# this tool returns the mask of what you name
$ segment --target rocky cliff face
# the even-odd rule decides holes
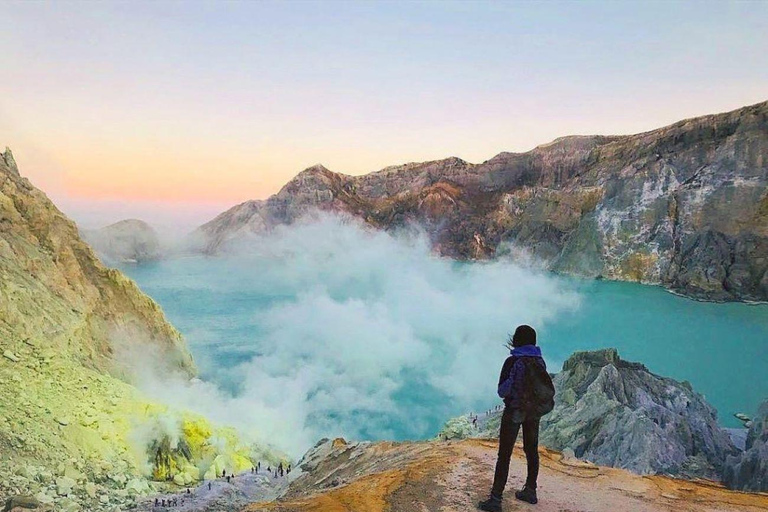
[[[137,498],[165,484],[151,482],[152,477],[187,485],[211,471],[250,469],[252,456],[265,460],[277,460],[277,455],[244,441],[234,430],[217,426],[196,415],[153,402],[129,384],[133,368],[115,355],[124,350],[151,356],[158,370],[192,376],[196,370],[181,335],[168,323],[159,307],[119,271],[103,266],[79,236],[76,227],[43,194],[20,176],[10,150],[0,154],[0,498],[16,496],[14,503],[24,503],[39,510],[111,512],[133,506]]]
[[[137,263],[158,260],[161,256],[160,242],[156,232],[149,224],[137,219],[127,219],[104,227],[97,230],[82,230],[81,233],[86,242],[94,248],[100,256],[108,261]]]
[[[761,404],[756,417],[752,420],[752,424],[747,435],[745,451],[737,456],[729,457],[726,462],[724,473],[724,481],[730,488],[748,491],[768,491],[768,400]]]
[[[198,229],[195,235],[205,251],[215,252],[247,231],[259,232],[293,220],[314,209],[348,212],[381,229],[393,229],[414,223],[425,227],[436,249],[443,255],[462,259],[489,258],[513,249],[526,251],[555,271],[662,285],[693,297],[716,300],[768,300],[768,194],[768,102],[726,113],[687,120],[657,130],[630,136],[581,136],[561,138],[526,153],[502,153],[481,164],[471,164],[456,158],[395,166],[363,176],[347,176],[316,166],[303,171],[277,194],[264,201],[250,201],[234,207]]]
[[[161,358],[174,368],[193,374],[194,364],[178,331],[167,322],[161,309],[120,272],[102,265],[87,244],[80,239],[76,226],[59,211],[44,194],[20,176],[10,151],[6,150],[0,159],[0,283],[0,337],[4,349],[13,351],[17,346],[32,345],[72,355],[84,364],[101,369],[121,371],[114,367],[113,353],[118,349],[145,346],[148,350],[159,351]]]
[[[6,150],[0,159],[0,299],[0,337],[4,348],[13,351],[17,345],[36,345],[73,355],[84,364],[102,369],[116,370],[112,354],[122,346],[146,346],[161,353],[162,357],[170,366],[190,373],[194,373],[194,364],[179,333],[166,320],[161,309],[120,272],[102,265],[89,246],[82,241],[73,222],[66,218],[45,195],[20,176],[10,151]]]
[[[600,351],[576,353],[568,359],[554,379],[556,391],[555,409],[541,420],[540,442],[551,449],[571,453],[576,457],[596,464],[622,468],[641,474],[668,474],[690,478],[701,477],[720,480],[726,457],[738,453],[726,431],[718,427],[715,410],[690,385],[652,374],[643,365],[622,360],[614,348]],[[478,430],[465,420],[455,420],[447,424],[442,437],[498,436],[501,412],[494,412],[481,420]]]

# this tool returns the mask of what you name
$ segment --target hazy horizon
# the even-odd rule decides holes
[[[301,170],[318,162],[337,172],[359,175],[400,163],[456,157],[478,164],[503,151],[525,151],[567,134],[635,134],[691,117],[726,111],[767,100],[768,70],[763,64],[768,50],[768,37],[760,22],[768,13],[768,4],[725,2],[647,4],[598,2],[500,3],[413,2],[409,3],[226,3],[79,4],[7,2],[0,6],[0,61],[9,77],[0,87],[0,145],[11,147],[22,172],[83,227],[97,227],[131,216],[156,225],[190,229],[243,200],[267,198]]]

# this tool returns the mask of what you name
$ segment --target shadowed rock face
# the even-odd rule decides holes
[[[642,474],[670,474],[688,477],[720,478],[726,456],[737,453],[728,435],[717,423],[716,412],[690,385],[652,374],[642,365],[621,360],[614,348],[601,351],[576,353],[565,362],[562,371],[554,379],[557,394],[555,410],[541,420],[541,442],[552,449],[571,449],[577,457],[599,464],[623,468]]]
[[[318,165],[305,170],[269,199],[239,204],[198,229],[195,234],[204,251],[215,252],[246,232],[262,232],[280,224],[290,223],[313,209],[347,212],[376,227],[392,230],[412,223],[425,227],[436,250],[446,256],[462,259],[491,258],[511,248],[524,250],[556,271],[662,285],[694,297],[715,300],[768,300],[768,195],[768,102],[726,113],[687,120],[657,130],[630,136],[577,136],[561,138],[525,153],[502,153],[481,164],[471,164],[456,158],[395,166],[363,176],[354,177],[336,173]]]
[[[161,257],[161,248],[157,234],[151,226],[141,220],[133,219],[127,219],[96,230],[86,230],[80,231],[83,237],[97,252],[108,260],[120,262],[133,262],[137,263],[156,260]]]
[[[556,390],[555,409],[541,419],[540,442],[551,449],[567,452],[596,464],[621,468],[642,474],[668,474],[690,478],[701,477],[720,480],[726,457],[738,453],[726,431],[718,426],[715,411],[688,383],[654,375],[641,364],[621,360],[615,348],[597,351],[575,353],[564,363],[563,370],[553,378]],[[482,417],[476,429],[464,417],[449,421],[440,436],[451,438],[498,436],[501,411]]]
[[[768,491],[768,399],[761,404],[757,415],[753,420],[747,436],[745,451],[737,456],[727,458],[724,474],[724,481],[729,488],[748,491]]]

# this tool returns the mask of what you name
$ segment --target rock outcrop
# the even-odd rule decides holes
[[[154,229],[147,223],[136,219],[126,219],[96,230],[82,230],[81,233],[86,242],[93,247],[100,256],[107,261],[135,263],[145,262],[160,259],[161,255],[161,248],[158,236]]]
[[[402,512],[425,511],[464,512],[475,509],[478,501],[488,496],[498,447],[495,441],[485,439],[454,442],[348,443],[341,440],[326,440],[311,450],[291,475],[292,483],[277,500],[267,500],[247,506],[242,512],[308,512],[312,511],[335,512],[354,511],[377,512]],[[624,470],[601,467],[571,459],[558,452],[540,448],[541,463],[537,510],[544,512],[587,510],[594,512],[611,512],[617,510],[640,512],[703,510],[729,512],[757,511],[768,507],[768,496],[730,491],[711,482],[691,482],[660,476],[640,477]],[[525,474],[525,461],[520,448],[513,453],[509,482],[505,494],[505,510],[526,509],[524,505],[515,506],[514,491],[522,485]]]
[[[556,390],[556,408],[542,419],[541,443],[555,450],[571,449],[577,457],[599,464],[622,468],[642,474],[669,474],[688,477],[703,477],[717,479],[721,476],[726,457],[737,452],[727,433],[718,424],[715,410],[688,384],[652,374],[643,365],[622,360],[615,349],[576,353],[565,362],[562,370],[554,379]]]
[[[197,229],[195,238],[205,252],[215,252],[249,232],[263,232],[278,224],[288,223],[314,209],[347,212],[380,229],[396,229],[412,223],[425,227],[436,250],[446,256],[462,259],[490,258],[510,250],[525,251],[555,271],[661,285],[693,297],[715,300],[768,300],[768,101],[727,113],[686,120],[661,129],[630,136],[575,136],[561,138],[525,153],[502,153],[477,166],[456,158],[390,167],[367,175],[354,177],[332,172],[319,165],[303,171],[268,200],[244,202]]]
[[[571,453],[576,457],[596,464],[621,468],[642,474],[666,474],[689,478],[721,479],[726,458],[738,452],[726,431],[718,425],[715,410],[687,383],[655,375],[641,364],[621,360],[615,348],[597,351],[575,353],[564,363],[563,368],[553,379],[556,388],[555,409],[541,420],[540,443],[551,449]],[[471,437],[498,437],[501,411],[483,417]],[[456,428],[456,421],[447,424],[443,437],[463,438],[469,424],[461,423],[462,428]]]
[[[753,418],[748,432],[744,451],[737,456],[729,457],[726,461],[724,473],[724,481],[729,488],[747,491],[768,491],[768,400],[762,403],[755,418]]]

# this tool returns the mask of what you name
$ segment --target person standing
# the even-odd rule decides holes
[[[554,388],[551,378],[547,372],[540,348],[536,345],[536,331],[528,325],[520,325],[508,343],[510,354],[503,364],[498,383],[498,394],[504,401],[499,437],[499,448],[490,497],[478,505],[481,510],[492,512],[501,512],[502,499],[508,476],[512,451],[519,432],[522,428],[524,449],[527,463],[527,476],[524,488],[515,493],[516,499],[533,504],[537,503],[537,483],[539,468],[538,439],[540,418],[551,411],[554,406]]]

